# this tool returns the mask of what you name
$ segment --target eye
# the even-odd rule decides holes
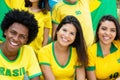
[[[116,29],[111,29],[111,32],[116,32]]]
[[[105,27],[100,28],[103,30],[104,30],[108,29]]]
[[[68,30],[64,29],[62,30],[65,32]]]
[[[72,35],[75,35],[75,33],[73,32],[69,33]]]
[[[22,39],[27,39],[27,36],[21,34],[20,36],[19,34],[19,38]]]
[[[11,29],[10,34],[14,35],[18,34],[14,31],[12,30]]]

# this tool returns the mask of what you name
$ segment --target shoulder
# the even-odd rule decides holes
[[[96,56],[97,52],[97,43],[95,43],[87,48],[87,52],[89,56],[91,55]]]
[[[54,5],[53,10],[56,9],[60,8],[61,6],[66,5],[63,1],[59,2],[58,3]]]
[[[120,48],[120,40],[114,40],[113,43],[117,48]]]
[[[48,54],[46,53],[52,52],[53,49],[52,48],[53,43],[51,43],[43,47],[39,50],[39,54],[44,54],[42,53]]]
[[[95,50],[97,47],[97,43],[95,43],[93,44],[86,49],[90,50]]]
[[[20,48],[21,53],[25,54],[24,53],[34,54],[34,49],[29,45],[25,45]]]

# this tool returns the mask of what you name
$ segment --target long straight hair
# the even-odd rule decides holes
[[[72,46],[76,48],[77,53],[78,57],[78,61],[82,63],[82,65],[87,65],[88,61],[88,58],[86,49],[86,45],[83,35],[82,29],[80,23],[77,19],[76,17],[69,15],[65,17],[58,26],[56,30],[55,36],[54,40],[57,40],[57,33],[61,28],[62,27],[64,26],[62,25],[69,24],[73,24],[75,27],[77,31],[76,36],[74,42],[69,46]]]

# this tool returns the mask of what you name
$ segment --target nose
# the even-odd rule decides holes
[[[65,32],[65,36],[68,37],[69,35],[68,31],[66,34]]]
[[[106,30],[106,34],[109,35],[110,33],[109,29],[107,32]]]
[[[20,40],[19,39],[19,36],[17,35],[16,35],[12,38],[16,41]]]

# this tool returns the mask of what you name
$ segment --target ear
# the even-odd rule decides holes
[[[7,33],[7,30],[5,30],[4,33],[5,37]]]

